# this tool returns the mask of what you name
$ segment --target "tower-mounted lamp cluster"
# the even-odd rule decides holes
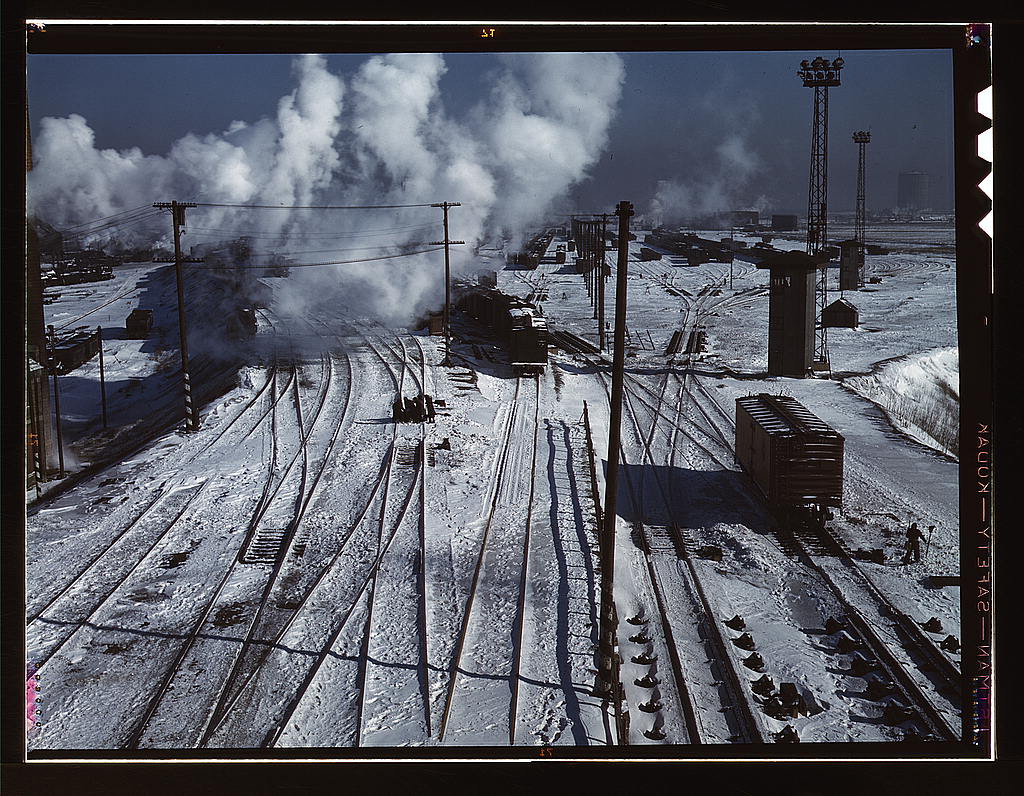
[[[842,58],[838,57],[831,62],[819,55],[812,61],[805,60],[801,61],[797,74],[803,81],[804,87],[828,87],[840,85],[840,72],[845,62]]]

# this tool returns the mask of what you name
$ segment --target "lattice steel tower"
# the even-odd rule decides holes
[[[863,273],[866,237],[865,235],[866,219],[865,168],[866,162],[866,145],[871,141],[871,134],[867,131],[858,131],[853,134],[853,141],[858,144],[858,168],[855,225],[855,233],[854,237],[860,245],[858,254],[859,260],[858,282],[860,287],[864,285]]]
[[[810,62],[802,60],[797,74],[803,81],[803,86],[814,88],[810,170],[808,196],[807,254],[823,257],[817,276],[816,296],[814,367],[820,369],[828,368],[828,358],[826,330],[822,322],[822,313],[827,303],[827,261],[822,254],[827,245],[828,88],[840,85],[840,74],[844,61],[840,56],[831,62],[819,56]]]

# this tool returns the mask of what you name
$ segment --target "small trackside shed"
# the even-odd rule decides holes
[[[842,506],[844,437],[791,397],[761,393],[736,399],[736,449],[738,461],[772,505],[779,508],[806,506]]]

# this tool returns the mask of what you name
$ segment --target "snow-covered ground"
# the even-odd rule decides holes
[[[602,361],[552,350],[550,365],[539,379],[514,379],[503,344],[470,319],[456,315],[452,366],[443,366],[443,339],[377,326],[346,307],[314,320],[277,314],[272,300],[229,390],[204,404],[198,433],[171,428],[139,451],[28,507],[28,650],[45,690],[41,723],[28,734],[29,750],[45,756],[67,749],[154,749],[248,747],[609,745],[617,742],[613,710],[594,695],[598,630],[597,524],[583,412],[586,403],[593,433],[598,497],[603,505],[610,374]],[[730,266],[712,262],[696,268],[635,260],[644,234],[631,247],[627,298],[630,339],[615,561],[618,637],[630,744],[732,743],[794,727],[804,742],[892,741],[926,729],[919,721],[888,723],[865,689],[875,675],[857,674],[824,626],[854,603],[952,727],[960,727],[956,709],[909,654],[874,601],[874,588],[918,624],[936,616],[945,634],[959,635],[959,586],[937,585],[930,576],[959,574],[958,467],[950,449],[928,429],[957,423],[957,355],[952,230],[908,227],[892,231],[893,253],[868,257],[867,273],[882,281],[845,296],[861,310],[859,328],[829,330],[833,379],[767,378],[767,273],[739,260]],[[790,394],[845,436],[845,502],[828,525],[847,550],[883,550],[883,559],[850,565],[828,554],[793,555],[784,532],[731,454],[735,398],[760,391]],[[132,291],[145,284],[163,322],[150,342],[105,336],[110,424],[130,436],[153,407],[177,408],[173,275],[165,266],[137,264],[46,307],[51,323],[115,325],[141,300]],[[532,271],[500,271],[499,286],[508,293],[538,296],[550,326],[598,341],[582,276],[551,261]],[[87,442],[97,429],[95,361],[67,376],[67,437]],[[810,709],[797,717],[776,718],[750,686],[763,675],[797,687]],[[392,423],[391,403],[397,392],[434,396],[435,422]],[[673,332],[696,324],[706,331],[704,351],[688,367],[664,353]],[[903,533],[911,521],[933,528],[924,563],[901,566]],[[756,672],[724,621],[739,614],[765,665]],[[910,414],[894,395],[918,405],[936,403],[934,424]],[[607,280],[607,321],[612,324],[615,278]]]

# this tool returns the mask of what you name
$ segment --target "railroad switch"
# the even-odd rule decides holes
[[[830,616],[826,622],[824,628],[825,633],[830,635],[842,630],[847,626],[842,622],[834,617]]]
[[[757,653],[755,652],[743,660],[743,664],[752,670],[760,672],[764,670],[765,663],[762,657]]]
[[[868,683],[867,687],[864,693],[865,698],[873,701],[877,701],[885,697],[890,695],[894,692],[894,688],[892,684],[883,680],[871,679]]]
[[[745,621],[738,614],[730,619],[725,621],[724,624],[731,629],[738,631],[745,629]]]
[[[751,688],[755,693],[766,697],[771,695],[775,688],[774,682],[770,676],[765,674],[757,680],[752,682]]]
[[[855,654],[851,662],[850,673],[855,676],[862,677],[866,674],[879,668],[879,664],[875,660],[869,659],[860,654]]]

